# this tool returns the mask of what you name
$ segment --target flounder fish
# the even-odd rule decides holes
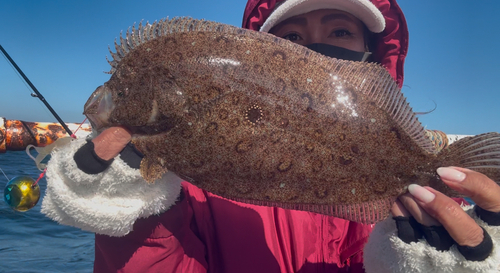
[[[144,155],[140,168],[141,174],[146,181],[153,182],[169,171],[198,186],[222,197],[248,203],[317,212],[363,223],[375,223],[387,217],[391,205],[397,196],[405,192],[409,184],[429,185],[451,196],[456,195],[440,181],[434,170],[440,166],[460,166],[482,172],[496,181],[500,181],[500,133],[489,133],[460,140],[438,153],[395,82],[385,69],[378,64],[340,60],[326,57],[301,46],[269,34],[256,32],[218,23],[187,18],[177,18],[134,27],[115,44],[110,80],[96,89],[87,102],[84,111],[97,131],[118,124],[133,131],[133,143]]]

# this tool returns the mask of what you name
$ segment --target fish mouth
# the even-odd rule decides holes
[[[129,121],[124,124],[116,120],[115,117],[112,117],[112,113],[116,106],[113,100],[112,94],[106,86],[100,86],[92,94],[85,105],[83,114],[88,118],[92,128],[98,132],[101,132],[106,129],[113,126],[120,126],[125,128],[130,131],[133,135],[156,135],[168,132],[176,126],[179,121],[179,117],[173,116],[166,116],[159,113],[158,109],[158,105],[156,101],[154,101],[151,112],[147,121],[138,120],[134,121]]]
[[[99,86],[93,93],[85,105],[83,114],[88,118],[93,128],[99,131],[105,128],[110,126],[109,122],[109,118],[115,106],[112,99],[112,93],[103,86]]]

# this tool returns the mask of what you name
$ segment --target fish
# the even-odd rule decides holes
[[[133,133],[132,142],[144,155],[140,165],[140,172],[145,181],[152,183],[169,171],[201,188],[227,199],[252,204],[315,212],[367,224],[379,222],[387,217],[392,203],[413,183],[430,186],[450,196],[459,195],[441,182],[435,170],[441,166],[459,166],[479,171],[500,182],[500,133],[493,132],[463,139],[438,152],[393,78],[380,64],[332,59],[273,35],[239,28],[215,22],[185,18],[166,19],[131,28],[114,43],[115,51],[109,50],[112,56],[110,79],[92,93],[84,107],[84,112],[97,132],[112,126],[124,126]]]

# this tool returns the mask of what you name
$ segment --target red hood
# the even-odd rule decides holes
[[[371,0],[378,8],[384,16],[386,21],[386,28],[382,33],[376,34],[376,39],[378,44],[373,56],[375,61],[380,63],[386,68],[396,81],[400,87],[402,87],[404,77],[403,73],[404,61],[407,54],[408,46],[408,39],[409,35],[405,18],[403,13],[395,0]],[[262,25],[274,8],[277,2],[280,2],[284,0],[248,0],[245,10],[243,20],[242,27],[254,30],[259,30]]]

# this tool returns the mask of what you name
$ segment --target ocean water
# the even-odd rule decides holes
[[[8,181],[0,171],[0,189],[1,193],[0,208],[0,272],[20,272],[24,273],[39,272],[92,272],[94,256],[94,234],[71,227],[60,225],[41,214],[41,200],[45,194],[46,182],[45,178],[40,180],[41,198],[38,204],[32,209],[26,212],[15,212],[4,202],[3,191]],[[0,153],[0,167],[11,180],[14,176],[26,175],[30,176],[36,180],[40,173],[31,159],[24,152],[15,152]]]

